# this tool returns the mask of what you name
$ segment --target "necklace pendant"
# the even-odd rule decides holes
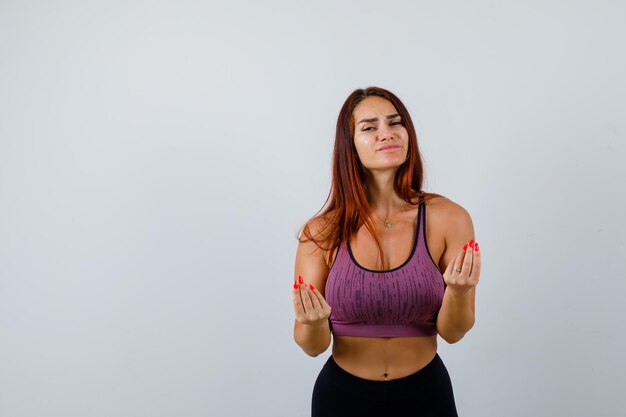
[[[391,222],[389,220],[385,220],[384,223],[384,227],[389,228],[393,227],[392,226]]]

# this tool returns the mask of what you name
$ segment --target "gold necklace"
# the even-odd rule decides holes
[[[388,229],[392,228],[393,225],[392,224],[390,220],[392,216],[388,216],[383,222],[383,226]],[[405,204],[405,207],[404,207],[397,212],[396,214],[405,210],[403,209],[407,207]],[[376,217],[380,219],[380,217],[376,216]]]
[[[383,222],[383,226],[388,229],[392,228],[393,224],[392,226],[391,220],[390,220],[392,216],[388,216]],[[376,218],[380,220],[382,220],[379,216],[375,215]]]
[[[386,218],[383,222],[383,226],[388,229],[391,229],[393,225],[391,222],[391,217],[393,217],[391,214],[390,216]],[[403,208],[396,213],[394,215],[399,213],[403,211]],[[376,215],[376,216],[379,220],[383,220],[381,218]]]

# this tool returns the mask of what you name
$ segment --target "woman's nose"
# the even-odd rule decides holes
[[[390,139],[391,135],[391,130],[388,126],[384,125],[378,129],[378,139],[381,140],[385,140]]]

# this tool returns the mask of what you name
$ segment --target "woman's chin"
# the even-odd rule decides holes
[[[395,171],[403,164],[401,163],[390,163],[386,164],[382,164],[371,166],[364,167],[370,171],[377,172],[377,173],[387,171]]]

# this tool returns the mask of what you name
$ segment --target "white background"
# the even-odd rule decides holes
[[[293,314],[290,295],[298,229],[321,208],[329,191],[331,155],[338,109],[353,89],[375,85],[391,90],[405,102],[414,120],[426,164],[426,190],[442,194],[469,210],[483,254],[483,269],[477,293],[477,325],[454,346],[440,339],[439,352],[450,371],[460,416],[616,416],[626,410],[626,363],[624,356],[626,117],[626,7],[622,1],[315,1],[212,2],[202,1],[1,1],[0,6],[0,415],[8,417],[53,416],[309,416],[312,385],[329,352],[311,359],[292,341]]]

